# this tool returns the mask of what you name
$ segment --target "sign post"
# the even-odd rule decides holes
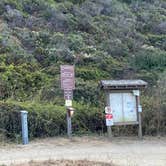
[[[74,66],[70,65],[62,65],[60,66],[61,78],[61,89],[65,90],[64,91],[64,94],[65,104],[67,112],[67,134],[69,138],[71,138],[72,132],[72,127],[71,118],[72,114],[74,111],[74,109],[72,107],[73,91],[75,88],[75,81]]]
[[[22,131],[22,143],[25,144],[23,145],[28,144],[29,140],[28,142],[28,127],[27,116],[28,112],[23,110],[21,112],[21,117]]]
[[[111,126],[113,126],[113,116],[111,108],[108,106],[106,108],[105,106],[105,111],[106,115],[105,116],[106,120],[106,124],[108,133],[108,137],[111,138],[112,136],[112,131]]]
[[[70,117],[68,110],[67,113],[67,134],[70,139],[72,134],[72,129],[71,116]]]

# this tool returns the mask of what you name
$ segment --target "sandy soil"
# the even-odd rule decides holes
[[[8,165],[12,164],[24,163],[32,160],[37,161],[42,161],[50,159],[57,160],[65,159],[72,160],[84,160],[84,159],[92,161],[98,161],[110,163],[110,162],[121,166],[166,166],[166,137],[162,138],[155,138],[147,137],[140,141],[136,138],[113,138],[112,140],[102,137],[74,137],[71,141],[66,138],[52,138],[32,141],[27,145],[0,145],[0,164],[4,164]]]
[[[115,166],[115,165],[107,163],[99,162],[90,161],[84,160],[55,160],[57,161],[50,160],[46,160],[48,161],[40,162],[33,162],[33,161],[26,163],[23,164],[23,163],[16,165],[11,165],[14,166]]]

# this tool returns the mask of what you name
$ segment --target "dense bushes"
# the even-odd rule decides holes
[[[1,102],[0,105],[0,133],[2,133],[8,137],[13,139],[17,139],[21,137],[21,122],[20,111],[23,110],[27,110],[28,112],[28,125],[30,138],[36,137],[57,136],[66,134],[66,111],[64,106],[56,106],[51,104],[27,103],[5,102]],[[80,104],[75,104],[76,111],[72,119],[73,123],[73,133],[80,133],[99,132],[103,132],[105,129],[104,121],[103,116],[103,112],[99,109],[96,108],[89,105],[85,105],[83,106]]]
[[[28,98],[29,97],[34,95],[34,93],[38,91],[41,87],[45,79],[47,79],[47,77],[38,71],[34,70],[34,68],[32,68],[37,66],[35,66],[26,64],[18,65],[12,65],[7,66],[4,64],[2,65],[1,66],[1,79],[2,85],[4,84],[5,86],[2,86],[4,90],[1,91],[1,88],[0,91],[2,96],[1,97],[5,96],[3,97],[9,98],[9,97],[22,101]],[[27,91],[27,93],[24,92]],[[4,99],[6,98],[1,98]]]
[[[164,51],[156,50],[143,50],[139,52],[138,52],[136,56],[135,57],[135,61],[134,65],[139,69],[152,70],[163,70],[166,66],[166,55]]]
[[[161,106],[160,109],[157,102],[159,101],[154,102],[154,100],[158,100],[157,99],[152,97],[146,97],[148,96],[144,97],[142,103],[143,101],[143,106],[144,110],[142,115],[143,115],[142,119],[143,129],[143,133],[146,135],[165,135],[166,131],[166,113],[165,108],[166,108],[163,104],[161,109]]]
[[[20,110],[28,110],[28,122],[29,134],[30,138],[39,137],[66,135],[66,112],[64,106],[57,106],[52,104],[23,102],[25,103],[7,101],[9,102],[0,102],[0,134],[12,139],[19,141],[21,140],[21,123]],[[74,115],[72,118],[73,134],[83,134],[92,133],[105,134],[106,130],[104,112],[103,106],[97,107],[87,104],[78,103],[74,103],[75,111]],[[155,135],[159,134],[161,135],[165,135],[166,129],[165,124],[166,120],[165,118],[166,116],[165,107],[161,108],[157,107],[153,102],[155,98],[146,96],[142,98],[143,111],[142,115],[143,135]],[[138,130],[138,126],[136,125],[134,126],[123,126],[119,127],[117,126],[113,127],[113,132],[115,136],[123,135],[137,135]],[[158,111],[160,111],[160,115],[158,115]]]
[[[19,122],[14,121],[18,115],[17,110],[25,108],[29,111],[30,118],[33,123],[30,126],[31,136],[42,136],[63,134],[66,128],[65,121],[65,113],[59,115],[58,111],[64,103],[62,90],[60,89],[59,72],[60,65],[65,64],[75,64],[76,74],[76,88],[74,92],[74,101],[80,103],[74,118],[74,130],[78,132],[87,131],[105,131],[105,127],[101,127],[103,122],[100,105],[100,92],[98,86],[98,82],[102,79],[131,79],[136,78],[143,79],[148,82],[149,88],[144,96],[144,102],[145,112],[143,117],[145,122],[143,127],[145,134],[152,134],[156,133],[156,108],[151,105],[149,106],[147,100],[149,94],[151,103],[158,101],[159,97],[154,97],[153,89],[161,79],[159,75],[165,71],[166,63],[166,51],[165,21],[166,23],[165,2],[162,0],[142,0],[138,1],[130,0],[67,0],[62,1],[58,0],[1,0],[0,5],[0,100],[7,101],[12,99],[17,106],[13,105],[1,106],[6,110],[11,110],[2,113],[7,117],[5,122],[2,120],[1,127],[10,133],[14,133],[19,134]],[[165,116],[165,101],[162,101],[158,110],[162,110],[162,116]],[[12,116],[14,116],[11,125],[17,124],[17,128],[6,125]],[[164,125],[164,117],[161,121],[162,134],[165,130]],[[128,129],[122,127],[119,131],[127,133]],[[47,108],[39,104],[37,103],[49,103]],[[30,101],[33,101],[32,106],[25,104]],[[56,118],[56,112],[60,118]],[[57,130],[52,130],[57,126]],[[80,115],[82,118],[79,122]],[[132,128],[132,132],[136,128]],[[17,103],[18,101],[23,103]]]
[[[27,103],[22,104],[16,103],[17,104],[7,103],[2,103],[1,101],[0,106],[0,127],[4,134],[10,138],[17,138],[21,137],[21,132],[20,111],[23,110],[27,110],[28,112],[28,122],[29,134],[31,138],[36,137],[40,137],[51,136],[60,135],[65,133],[66,126],[65,115],[63,108],[54,106],[52,105],[40,105]]]
[[[21,128],[20,121],[20,116],[18,112],[18,110],[21,108],[18,106],[5,103],[0,103],[0,132],[10,138],[17,138],[18,135],[20,135]]]

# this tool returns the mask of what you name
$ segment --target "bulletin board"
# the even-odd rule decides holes
[[[112,110],[113,118],[114,125],[133,124],[138,124],[138,116],[136,107],[136,97],[133,93],[127,92],[124,92],[120,93],[110,93],[109,96],[109,104]]]

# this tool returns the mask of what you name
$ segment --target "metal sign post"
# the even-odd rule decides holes
[[[74,66],[68,65],[62,65],[60,66],[61,76],[61,89],[65,90],[64,91],[64,94],[65,104],[67,112],[67,134],[70,139],[72,135],[72,129],[71,116],[71,114],[72,116],[71,111],[73,114],[74,110],[71,106],[72,106],[73,92],[74,88],[75,90],[75,81]]]
[[[27,116],[28,112],[23,110],[22,112],[21,110],[21,116],[22,130],[22,141],[24,145],[27,144],[28,144],[28,129]]]

